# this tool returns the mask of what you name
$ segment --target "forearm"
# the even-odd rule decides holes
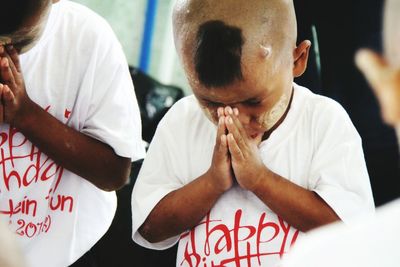
[[[97,140],[83,134],[63,124],[32,101],[29,101],[29,111],[22,113],[25,115],[20,118],[16,119],[13,126],[17,128],[29,140],[44,153],[61,166],[89,181],[101,189],[108,191],[114,190],[124,185],[129,175],[130,167],[130,159],[117,156],[111,147]]]
[[[304,232],[323,225],[339,220],[339,218],[330,206],[316,193],[299,186],[268,170],[266,170],[263,178],[253,191],[268,207],[292,226]]]
[[[157,204],[139,229],[140,234],[149,242],[156,243],[180,234],[196,226],[206,215],[209,212],[223,192],[218,190],[209,182],[211,178],[209,172],[208,172],[183,187],[168,194]]]

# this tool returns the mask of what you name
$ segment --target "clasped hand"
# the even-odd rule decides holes
[[[21,70],[18,53],[12,45],[5,45],[7,46],[0,45],[0,100],[0,123],[8,123],[16,126],[24,116],[25,112],[29,111],[28,105],[30,100],[26,92],[25,86]]]
[[[221,106],[218,110],[218,127],[215,147],[213,155],[212,164],[209,170],[211,178],[215,186],[223,192],[227,191],[233,184],[234,178],[243,189],[252,191],[256,188],[260,180],[267,169],[263,163],[259,154],[258,146],[262,138],[261,134],[254,138],[248,135],[243,125],[239,119],[239,109],[228,107],[223,108]]]

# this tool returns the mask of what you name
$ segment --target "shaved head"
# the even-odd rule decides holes
[[[294,8],[292,0],[177,0],[173,15],[173,24],[175,45],[191,88],[206,116],[214,123],[218,123],[217,107],[237,107],[241,115],[240,120],[249,136],[263,134],[279,125],[280,120],[288,109],[293,90],[293,78],[301,75],[306,68],[309,48],[311,43],[305,40],[296,46],[297,28]]]
[[[184,67],[192,77],[187,77],[208,87],[221,87],[244,78],[248,67],[244,62],[253,63],[268,58],[275,64],[279,64],[279,61],[288,61],[296,44],[296,22],[292,0],[220,0],[216,1],[208,0],[178,0],[175,6],[173,22],[175,43],[178,53],[181,57]]]

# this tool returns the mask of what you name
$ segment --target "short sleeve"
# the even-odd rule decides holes
[[[182,135],[183,130],[178,134],[170,122],[175,119],[170,116],[177,112],[173,107],[160,122],[153,138],[134,187],[132,194],[132,200],[131,204],[132,210],[133,240],[141,246],[148,248],[161,250],[173,246],[179,240],[179,236],[173,237],[158,243],[150,243],[141,236],[138,230],[158,202],[169,193],[182,187],[185,183],[179,179],[180,175],[179,168],[183,166],[188,166],[184,159],[179,152],[179,145],[176,140]]]
[[[94,34],[88,35],[92,37],[97,44],[93,47],[92,56],[84,75],[81,87],[87,90],[91,90],[88,110],[85,122],[81,131],[85,134],[101,141],[111,146],[118,155],[124,157],[131,158],[132,161],[140,159],[145,156],[144,144],[141,135],[141,122],[140,113],[134,89],[127,62],[122,50],[122,48],[108,24],[104,23],[102,32],[93,37]],[[99,28],[101,26],[97,25],[95,27]]]
[[[314,146],[317,148],[312,160],[310,189],[316,192],[336,213],[344,222],[349,222],[354,216],[361,216],[374,213],[374,204],[370,182],[366,166],[363,152],[361,139],[346,112],[338,103],[332,101],[320,109],[321,114],[316,124]]]

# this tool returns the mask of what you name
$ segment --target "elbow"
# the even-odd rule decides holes
[[[102,185],[98,186],[100,189],[109,192],[114,191],[120,189],[129,183],[129,179],[131,168],[131,163],[130,159],[125,158],[119,160],[118,164],[115,164],[113,168],[108,168],[107,174],[103,177],[103,181],[104,181]]]
[[[299,230],[303,232],[307,232],[323,226],[325,226],[342,220],[334,213],[332,214],[326,215],[322,218],[318,220],[315,220],[309,223],[298,228]]]
[[[115,176],[114,174],[113,179],[113,181],[107,182],[105,183],[101,186],[99,186],[100,189],[107,192],[110,192],[118,190],[122,188],[127,184],[128,184],[129,179],[129,175],[125,177],[126,176]]]
[[[155,233],[149,223],[145,222],[138,230],[138,231],[143,238],[150,243],[154,244],[162,241],[164,240],[166,239],[164,239]]]

